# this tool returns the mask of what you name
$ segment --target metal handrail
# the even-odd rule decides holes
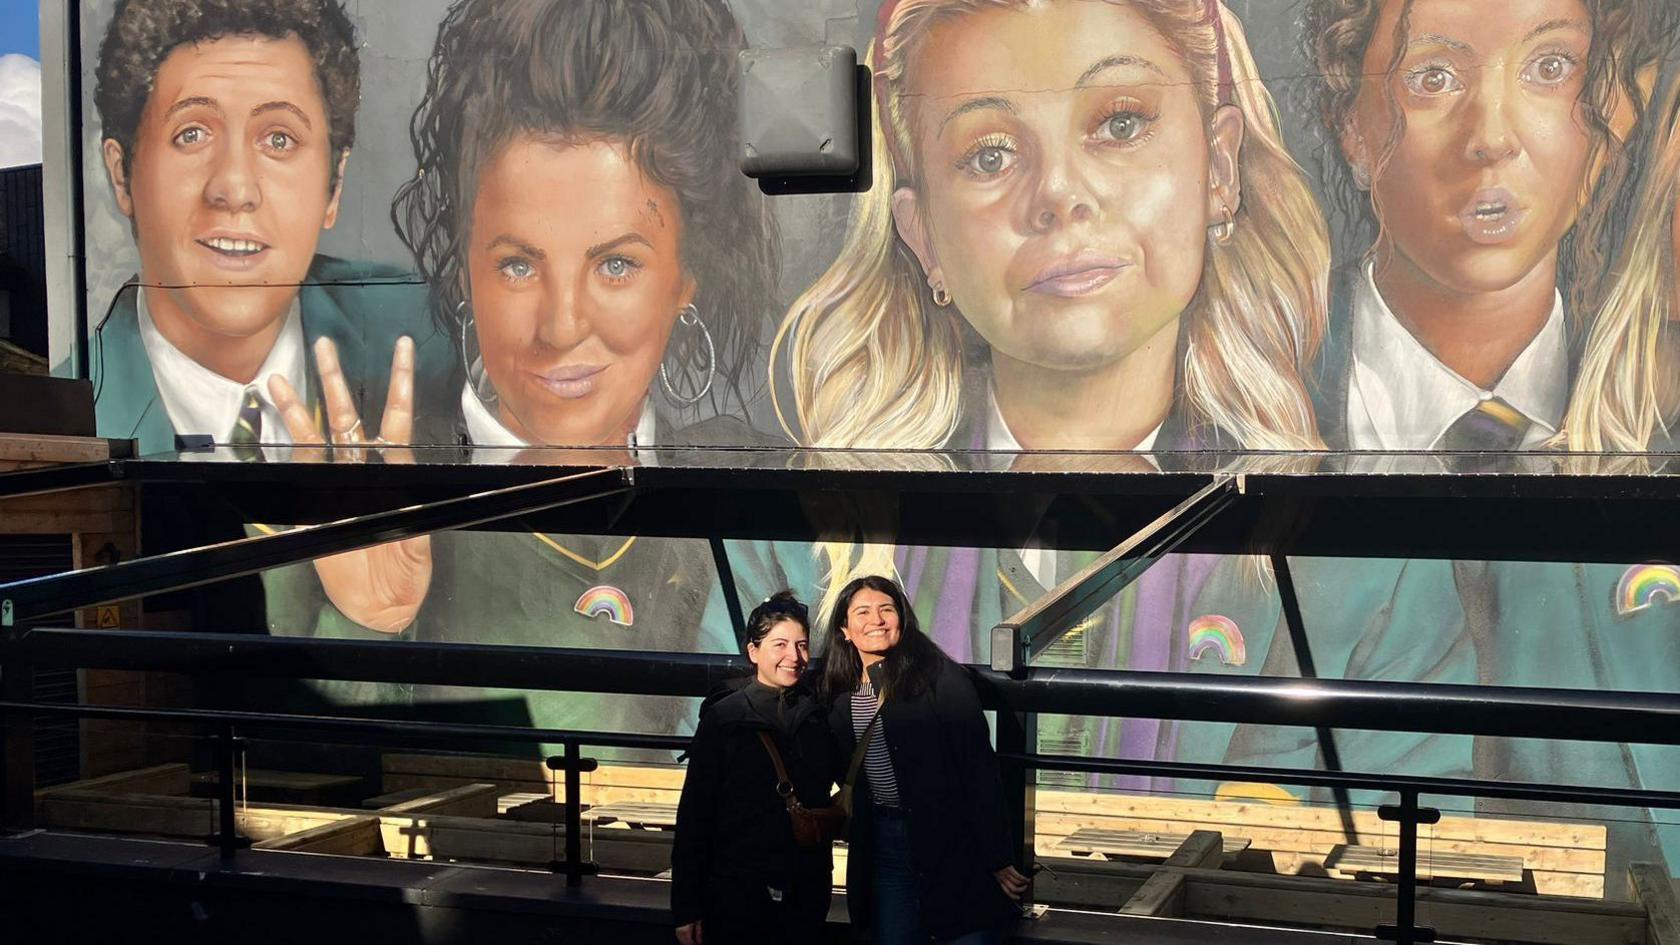
[[[984,708],[1007,711],[1525,738],[1680,745],[1680,694],[1419,683],[1030,667],[1018,678],[983,667],[971,667]],[[239,672],[254,678],[320,679],[649,695],[703,697],[748,669],[739,656],[387,640],[355,641],[180,632],[41,628],[0,637],[0,660],[22,658],[42,668],[92,668],[207,673]]]

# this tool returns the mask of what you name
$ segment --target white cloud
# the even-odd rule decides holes
[[[19,54],[0,55],[0,168],[42,162],[42,130],[41,67],[35,59]]]

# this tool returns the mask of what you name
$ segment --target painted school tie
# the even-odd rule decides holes
[[[1440,439],[1439,444],[1441,450],[1465,453],[1513,452],[1519,449],[1531,425],[1529,420],[1503,400],[1496,397],[1482,401],[1459,418]],[[1457,465],[1472,468],[1485,468],[1499,464],[1487,457],[1468,456],[1458,458]]]
[[[260,446],[262,427],[262,403],[255,387],[247,387],[238,416],[228,440],[234,455],[240,462],[263,462],[265,458]]]

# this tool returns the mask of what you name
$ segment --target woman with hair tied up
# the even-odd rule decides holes
[[[681,945],[717,945],[802,943],[819,941],[831,897],[832,845],[802,846],[796,838],[784,790],[810,809],[826,806],[839,755],[823,714],[802,677],[808,661],[809,626],[806,606],[785,590],[754,608],[746,624],[747,652],[756,674],[745,687],[707,701],[689,752],[689,765],[680,800],[672,859],[672,911]]]
[[[863,575],[841,589],[830,620],[821,692],[834,702],[830,717],[838,743],[850,753],[863,744],[862,774],[855,783],[847,865],[847,900],[854,929],[872,929],[874,945],[935,942],[980,945],[1001,942],[1001,924],[1017,912],[1011,902],[1024,894],[1029,882],[1016,868],[1002,802],[1000,774],[984,716],[970,676],[923,634],[900,586],[885,577]]]

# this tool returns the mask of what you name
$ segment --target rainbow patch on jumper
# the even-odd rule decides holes
[[[599,585],[588,589],[579,597],[574,607],[575,612],[591,619],[604,614],[614,624],[627,627],[633,625],[634,617],[632,605],[626,594],[618,588],[608,585]]]
[[[1209,614],[1194,619],[1188,626],[1188,653],[1190,661],[1199,661],[1210,655],[1216,657],[1223,666],[1244,666],[1247,660],[1246,645],[1242,633],[1235,623],[1228,618],[1217,614]]]
[[[1618,583],[1615,594],[1615,602],[1617,613],[1624,616],[1651,608],[1659,603],[1680,603],[1680,568],[1665,564],[1642,564],[1629,567],[1624,573]]]

